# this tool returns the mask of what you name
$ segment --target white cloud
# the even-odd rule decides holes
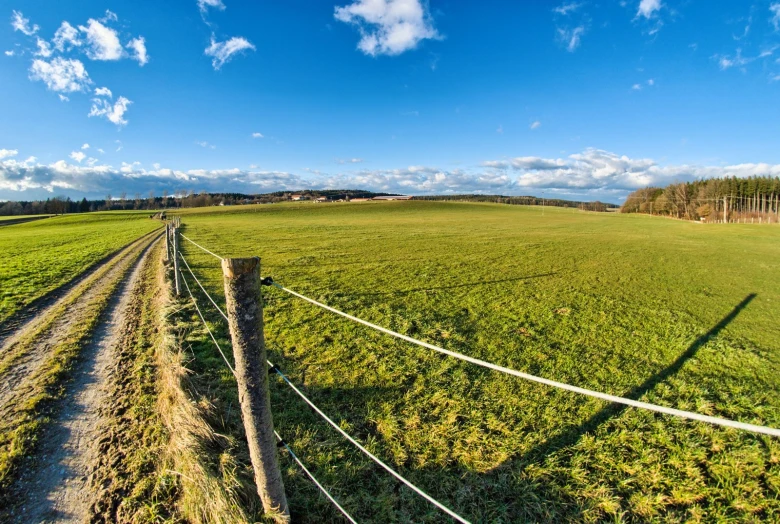
[[[88,19],[88,26],[79,26],[79,29],[86,34],[87,43],[89,47],[86,52],[88,57],[93,60],[110,61],[122,59],[124,51],[116,31],[93,19]]]
[[[529,125],[529,128],[533,130],[538,129],[540,126],[541,128],[541,122],[537,120],[536,120]]]
[[[140,66],[144,66],[148,61],[148,57],[144,37],[139,36],[128,43],[127,47],[133,50],[134,54],[133,58],[138,61]]]
[[[62,102],[68,102],[70,101],[69,97],[66,96],[61,94],[58,94],[59,98]]]
[[[649,79],[648,78],[647,83],[649,86],[654,86],[655,82],[654,79]]]
[[[585,26],[581,25],[571,29],[559,27],[557,30],[559,39],[564,45],[569,52],[575,51],[579,46],[581,42],[581,38],[586,30]]]
[[[632,85],[632,90],[641,90],[642,88],[642,86],[641,85],[637,83]]]
[[[198,0],[197,3],[199,8],[202,12],[206,12],[209,7],[218,9],[219,10],[224,10],[225,6],[222,0]]]
[[[86,162],[87,165],[92,166],[96,165],[99,161],[98,159],[91,157],[89,157]]]
[[[92,83],[83,65],[79,60],[73,59],[65,59],[58,57],[48,62],[44,60],[38,59],[34,60],[30,69],[30,78],[33,80],[40,80],[46,83],[49,90],[62,92],[72,92],[83,91],[88,85]]]
[[[210,46],[204,52],[205,55],[213,58],[212,63],[215,70],[219,70],[226,62],[230,61],[234,54],[250,49],[255,51],[255,46],[245,39],[241,37],[233,37],[226,41],[217,42],[212,35]]]
[[[0,149],[0,159],[3,159],[9,157],[15,156],[18,154],[18,150],[16,150]]]
[[[124,115],[132,101],[120,95],[113,104],[107,100],[95,97],[92,101],[92,105],[88,117],[99,116],[103,116],[111,122],[118,126],[122,126],[127,124],[127,120],[124,119]],[[117,151],[122,148],[120,147]]]
[[[106,152],[101,148],[97,148],[97,150],[99,153],[103,154]]]
[[[739,47],[734,56],[724,55],[714,55],[713,58],[717,60],[721,70],[726,70],[733,67],[741,67],[755,60],[754,58],[744,57],[742,55],[742,51]]]
[[[357,48],[369,56],[386,55],[397,55],[417,47],[420,42],[427,39],[440,39],[441,37],[432,24],[432,19],[427,9],[427,5],[418,0],[357,0],[349,5],[335,8],[334,16],[337,20],[355,25],[359,30],[361,37]]]
[[[12,20],[11,24],[15,31],[19,31],[28,36],[31,36],[38,32],[40,26],[36,25],[30,26],[30,20],[23,17],[22,13],[14,10],[12,13]]]
[[[637,16],[642,16],[648,19],[653,17],[655,12],[659,11],[663,5],[661,0],[641,0],[638,7]]]
[[[109,98],[112,98],[112,93],[110,89],[106,87],[95,88],[94,94],[98,96],[105,96]]]
[[[117,21],[118,20],[118,16],[114,13],[111,11],[107,9],[105,13],[105,16],[100,20],[103,22]]]
[[[84,143],[81,147],[82,150],[86,150],[90,148],[90,145],[88,143]]]
[[[349,159],[336,159],[336,163],[341,165],[348,164],[355,164],[364,162],[365,161],[361,158],[353,158]]]
[[[256,139],[259,138],[264,138],[264,136],[263,134],[258,132],[253,132],[251,136]]]
[[[14,56],[15,52],[12,50],[8,50],[4,52],[5,55],[10,57]]]
[[[571,2],[569,3],[565,3],[558,7],[554,8],[554,12],[561,15],[566,15],[575,11],[579,9],[583,4],[575,2]]]
[[[194,142],[201,147],[211,149],[213,150],[216,149],[216,146],[206,141],[198,141]]]
[[[769,9],[772,14],[772,18],[770,20],[775,30],[776,31],[780,30],[780,2],[777,2],[770,5]]]
[[[36,42],[38,49],[35,53],[35,56],[39,56],[45,58],[49,58],[53,53],[52,49],[48,42],[38,37]]]
[[[74,151],[70,153],[69,157],[74,160],[80,163],[86,158],[86,156],[83,152],[79,151]]]
[[[67,21],[63,21],[57,30],[52,41],[56,49],[61,52],[65,51],[67,45],[70,48],[82,46],[82,42],[79,37],[79,31],[69,23]]]

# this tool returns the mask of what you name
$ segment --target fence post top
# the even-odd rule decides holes
[[[222,260],[222,267],[224,275],[229,278],[234,278],[257,271],[259,267],[260,261],[260,257],[250,257],[248,258],[226,258]]]

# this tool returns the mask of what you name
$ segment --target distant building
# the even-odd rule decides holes
[[[353,202],[362,202],[369,201],[372,199],[370,198],[352,198],[348,201]]]
[[[319,203],[323,202],[327,202],[328,200],[328,198],[323,196],[324,197],[319,197],[315,199],[315,202]]]
[[[302,199],[303,195],[299,194],[295,194],[291,195],[291,200],[296,201],[298,201]]]
[[[373,197],[372,201],[373,200],[410,200],[414,197],[410,196],[396,195],[391,195],[389,196],[379,196]]]

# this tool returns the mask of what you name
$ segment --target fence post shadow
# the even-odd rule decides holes
[[[713,338],[739,315],[739,314],[758,294],[752,293],[748,295],[714,326],[707,332],[699,337],[671,364],[621,396],[631,399],[638,400],[641,396],[655,388],[659,384],[678,372],[686,362],[696,354],[700,348]],[[551,452],[576,442],[585,434],[593,432],[599,426],[611,418],[621,415],[630,406],[610,403],[582,423],[566,430],[561,434],[553,437],[539,444],[523,454],[524,462],[529,463],[535,462],[545,455]]]

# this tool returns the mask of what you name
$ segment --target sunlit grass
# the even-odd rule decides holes
[[[505,366],[581,386],[702,413],[780,427],[778,356],[780,349],[780,228],[744,225],[710,226],[657,218],[485,204],[400,202],[396,203],[271,205],[185,212],[185,234],[223,256],[261,256],[263,272],[292,289],[388,328]],[[616,410],[604,403],[474,367],[386,337],[275,290],[266,290],[266,338],[273,358],[328,414],[416,484],[464,516],[475,521],[562,520],[775,520],[780,513],[780,444],[772,439],[634,410]],[[281,384],[273,383],[272,400],[277,429],[359,521],[439,521],[442,515],[398,484],[345,443]],[[241,436],[234,382],[203,333],[193,333],[188,342],[193,352],[192,369],[211,384],[210,395],[220,411],[213,421],[219,431]],[[319,522],[335,513],[293,463],[284,459],[288,496],[298,520]],[[218,261],[183,241],[183,250],[210,291],[222,302],[222,284]],[[229,347],[225,323],[214,313],[210,319],[225,346]]]

